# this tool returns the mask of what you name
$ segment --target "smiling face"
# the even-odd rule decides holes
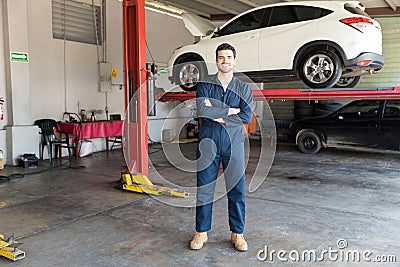
[[[218,50],[216,61],[219,72],[226,73],[232,72],[234,67],[236,63],[236,59],[232,50],[220,50],[219,52]]]

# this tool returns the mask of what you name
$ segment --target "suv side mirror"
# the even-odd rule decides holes
[[[220,27],[216,27],[218,28],[216,29],[213,36],[211,37],[213,38],[221,36],[220,35]]]

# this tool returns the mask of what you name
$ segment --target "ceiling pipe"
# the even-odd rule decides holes
[[[254,8],[261,6],[261,5],[258,4],[248,0],[237,0],[240,2]]]
[[[236,15],[240,13],[240,12],[219,4],[217,4],[208,0],[193,0],[200,3],[206,5],[210,6],[223,11]]]
[[[103,56],[103,62],[107,62],[107,27],[106,19],[107,15],[106,8],[106,0],[102,0],[102,22],[103,26],[102,28],[102,32]]]

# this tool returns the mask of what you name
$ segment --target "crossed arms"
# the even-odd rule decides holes
[[[228,126],[239,126],[243,124],[248,124],[251,120],[253,113],[253,108],[252,110],[253,103],[252,92],[250,86],[246,84],[243,84],[243,88],[241,88],[239,107],[230,107],[228,103],[223,103],[211,97],[210,94],[211,90],[215,90],[215,85],[206,83],[202,83],[198,85],[196,101],[198,113],[200,117],[211,119],[220,123],[224,123]]]

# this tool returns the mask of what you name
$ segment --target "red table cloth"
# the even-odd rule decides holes
[[[60,131],[68,133],[73,136],[72,142],[75,146],[75,148],[78,148],[78,142],[83,139],[102,138],[106,138],[114,136],[122,136],[123,128],[123,120],[119,121],[101,121],[78,123],[67,123],[63,122],[58,124]],[[75,151],[78,153],[78,150]]]

